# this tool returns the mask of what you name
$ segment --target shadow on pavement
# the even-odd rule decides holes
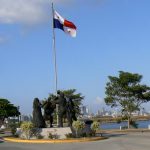
[[[123,134],[113,133],[103,133],[102,135],[105,137],[109,137],[107,138],[114,137],[118,137],[126,135],[127,134]]]

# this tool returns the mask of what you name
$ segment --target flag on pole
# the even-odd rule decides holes
[[[73,37],[76,37],[76,29],[77,29],[75,25],[71,22],[65,19],[56,11],[54,11],[53,22],[53,27],[56,28],[63,30],[63,31]]]

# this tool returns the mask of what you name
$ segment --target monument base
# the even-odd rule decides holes
[[[44,139],[66,139],[66,134],[72,133],[71,129],[69,128],[71,127],[64,127],[60,128],[54,127],[56,128],[39,128],[35,129],[31,137],[31,139],[39,139],[39,137],[42,137]],[[17,128],[17,130],[16,135],[17,135],[21,138],[25,138],[25,136],[23,132],[22,132],[20,128]]]
[[[69,128],[71,127],[65,127],[59,128],[55,127],[57,128],[42,128],[40,134],[42,136],[47,139],[51,138],[54,139],[66,139],[66,134],[72,133],[71,129]]]

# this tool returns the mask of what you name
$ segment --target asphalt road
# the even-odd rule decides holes
[[[121,134],[117,134],[109,135],[109,139],[94,142],[78,143],[74,143],[56,144],[30,144],[16,143],[12,143],[8,142],[0,143],[0,150],[110,150],[108,149],[115,150],[150,150],[150,135],[149,131],[148,133],[144,132],[146,133],[135,133]]]

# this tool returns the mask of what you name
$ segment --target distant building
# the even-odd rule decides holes
[[[139,116],[140,114],[140,112],[139,111],[136,111],[131,113],[133,116]]]
[[[81,106],[80,108],[82,116],[83,115],[88,115],[89,113],[89,108],[88,110],[87,106]]]
[[[106,112],[105,108],[101,108],[103,109],[98,110],[97,115],[100,116],[104,116]]]
[[[20,121],[32,121],[32,116],[30,115],[21,115],[20,117]]]
[[[114,118],[121,116],[122,116],[122,114],[120,110],[116,109],[112,111],[111,116]]]

